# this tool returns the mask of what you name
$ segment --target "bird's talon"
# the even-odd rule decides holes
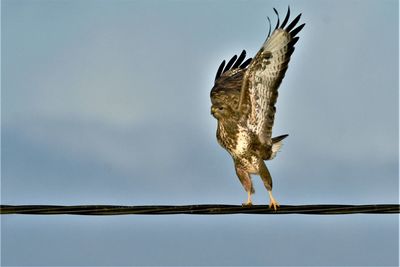
[[[269,205],[269,209],[270,208],[274,209],[274,211],[278,211],[277,210],[280,206],[277,202],[273,201],[275,202],[271,202]]]
[[[277,208],[280,207],[280,206],[277,201],[276,201],[272,195],[271,191],[269,191],[270,201],[269,207],[275,210],[276,212],[277,210]]]
[[[253,205],[252,202],[245,202],[247,203],[242,203],[242,206],[245,207],[249,207]]]

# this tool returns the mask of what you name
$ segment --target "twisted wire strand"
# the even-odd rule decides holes
[[[48,205],[0,205],[0,215],[15,214],[44,215],[161,215],[184,214],[215,215],[242,214],[299,214],[322,215],[357,214],[393,214],[400,213],[400,204],[381,204],[359,205],[340,205],[334,204],[312,205],[283,205],[275,211],[266,205],[243,206],[237,205],[205,204],[199,205],[181,205],[177,206],[167,205],[124,206],[112,205],[82,205],[70,206]]]

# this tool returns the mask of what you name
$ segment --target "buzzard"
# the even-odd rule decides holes
[[[212,104],[211,113],[218,121],[216,136],[219,144],[229,152],[233,159],[237,176],[248,195],[247,202],[242,205],[252,205],[251,195],[255,192],[250,175],[255,174],[260,176],[269,194],[270,207],[276,210],[279,205],[272,195],[272,179],[270,173],[265,164],[264,160],[272,160],[276,155],[282,145],[282,141],[288,134],[272,137],[272,129],[276,110],[275,105],[278,95],[278,89],[287,69],[290,58],[295,49],[294,45],[300,38],[295,36],[301,31],[305,24],[297,25],[300,19],[301,13],[289,24],[290,8],[281,24],[277,10],[274,8],[277,18],[277,23],[271,35],[271,23],[268,17],[270,28],[266,40],[254,58],[245,60],[246,56],[245,49],[239,56],[234,55],[225,66],[225,60],[221,63],[216,73],[215,82],[210,94]]]

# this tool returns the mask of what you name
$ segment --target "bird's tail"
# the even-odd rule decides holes
[[[282,135],[275,137],[272,138],[272,152],[270,157],[269,160],[271,160],[275,157],[277,153],[280,149],[282,146],[283,142],[282,141],[289,135],[287,134],[283,135]]]

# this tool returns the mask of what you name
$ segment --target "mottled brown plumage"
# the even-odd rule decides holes
[[[272,138],[272,129],[276,110],[275,106],[278,95],[278,88],[287,70],[290,57],[294,50],[294,45],[298,40],[297,33],[303,28],[305,23],[295,28],[300,19],[301,13],[287,26],[290,15],[290,9],[281,25],[279,25],[279,15],[275,8],[274,10],[278,17],[277,25],[271,35],[269,34],[263,45],[254,58],[245,60],[246,54],[244,50],[239,57],[235,56],[225,65],[225,61],[222,62],[217,72],[214,86],[211,91],[211,113],[218,120],[217,133],[217,139],[220,145],[226,149],[233,158],[237,175],[248,194],[247,205],[251,205],[251,196],[254,192],[250,174],[259,174],[269,194],[270,206],[275,209],[279,206],[272,195],[272,178],[263,160],[272,160],[281,146],[283,140],[287,135]]]

